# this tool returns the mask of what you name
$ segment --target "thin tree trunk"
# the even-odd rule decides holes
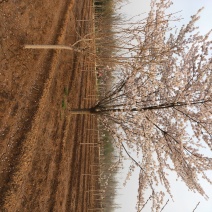
[[[64,49],[78,52],[82,52],[81,50],[74,48],[70,46],[62,45],[24,45],[24,48],[27,49]]]
[[[113,112],[138,112],[146,110],[155,110],[171,108],[176,107],[188,106],[189,105],[203,104],[207,102],[211,102],[211,99],[205,99],[207,100],[202,99],[204,100],[199,100],[188,103],[186,102],[176,102],[160,104],[158,105],[146,106],[138,108],[127,109],[123,108],[106,108],[108,107],[103,108],[95,107],[92,109],[94,113]]]
[[[92,114],[92,110],[90,108],[86,108],[84,109],[72,109],[70,110],[71,114],[76,115],[91,115]]]
[[[80,109],[72,109],[71,112],[73,114],[98,114],[110,112],[139,112],[145,110],[155,110],[171,108],[176,107],[180,107],[189,105],[202,104],[207,102],[211,102],[210,98],[209,100],[202,100],[191,102],[189,104],[185,102],[176,102],[157,105],[147,106],[145,107],[128,109],[116,108],[98,107],[98,105],[94,107],[90,108]]]

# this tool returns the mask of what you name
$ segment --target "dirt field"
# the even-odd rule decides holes
[[[92,5],[92,0],[44,0],[21,0],[2,0],[0,4],[0,211],[16,212],[33,211],[59,211],[97,211],[100,206],[92,192],[86,192],[90,189],[98,189],[97,177],[98,171],[92,164],[97,164],[99,159],[98,148],[94,148],[90,145],[84,145],[79,143],[97,142],[95,131],[88,130],[97,128],[97,121],[96,116],[70,115],[70,108],[82,108],[91,106],[95,102],[88,96],[95,94],[96,85],[94,72],[85,70],[93,70],[94,60],[91,56],[72,51],[62,50],[46,50],[24,49],[23,44],[61,44],[70,45],[74,43],[85,35],[92,32],[91,22],[83,22],[77,20],[91,20],[93,16]],[[84,44],[79,43],[78,47]],[[96,174],[91,176],[87,174]]]

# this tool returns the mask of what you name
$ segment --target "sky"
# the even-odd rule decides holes
[[[189,192],[186,186],[181,182],[176,182],[174,175],[171,175],[170,180],[172,184],[172,188],[174,199],[174,203],[170,197],[166,197],[170,201],[162,212],[192,212],[198,202],[200,203],[195,212],[212,212],[212,185],[209,185],[202,181],[202,185],[209,197],[209,200],[207,201],[202,197],[200,195]],[[199,27],[199,31],[204,34],[208,32],[212,27],[212,0],[173,0],[173,4],[169,12],[174,12],[181,11],[180,16],[184,19],[176,26],[181,26],[182,24],[187,23],[190,19],[191,15],[196,14],[197,10],[204,6],[206,8],[201,12],[201,17],[197,24],[200,28]],[[118,190],[118,195],[116,201],[115,199],[116,204],[120,204],[121,208],[116,209],[116,212],[134,212],[137,210],[135,208],[137,196],[138,182],[138,176],[139,170],[136,170],[125,188]],[[128,0],[127,6],[124,0],[123,1],[125,6],[121,8],[120,12],[129,18],[136,15],[144,13],[148,13],[149,9],[149,4],[150,0]],[[123,185],[127,168],[130,164],[128,160],[125,160],[125,167],[121,174],[120,173],[117,177],[120,185],[118,187],[124,186]],[[143,212],[149,212],[151,211],[150,207],[146,206]],[[212,171],[209,174],[210,179],[212,179]]]

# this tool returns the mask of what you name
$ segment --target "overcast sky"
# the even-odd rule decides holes
[[[212,186],[202,182],[202,184],[205,189],[207,194],[211,198],[207,201],[198,194],[194,194],[188,191],[184,184],[180,182],[176,182],[173,175],[171,179],[173,187],[174,202],[168,197],[170,200],[168,204],[162,212],[192,212],[198,202],[200,201],[200,204],[194,212],[212,212]],[[212,0],[173,0],[174,6],[173,4],[171,8],[171,12],[183,11],[180,14],[183,19],[180,24],[181,25],[188,22],[190,18],[190,16],[196,13],[198,9],[204,6],[205,8],[201,14],[201,18],[197,24],[200,28],[200,32],[205,33],[209,31],[212,27]],[[137,195],[138,183],[138,171],[134,173],[134,174],[129,182],[125,188],[118,191],[121,195],[117,197],[116,201],[122,208],[114,210],[120,212],[136,212],[135,208]],[[149,11],[149,4],[150,0],[128,0],[129,4],[122,8],[121,12],[130,17]],[[124,169],[122,175],[119,175],[118,179],[121,187],[124,180],[124,175],[123,173],[127,171]],[[150,208],[146,207],[142,212],[151,212]],[[212,172],[210,172],[209,175],[212,180]],[[126,161],[126,168],[130,162]]]

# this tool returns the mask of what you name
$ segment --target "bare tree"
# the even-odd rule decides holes
[[[139,211],[145,203],[144,193],[149,187],[152,191],[151,198],[153,211],[160,211],[163,201],[163,192],[157,191],[157,184],[163,184],[167,192],[172,196],[170,187],[170,183],[167,176],[170,171],[176,172],[178,177],[182,179],[190,190],[195,191],[206,197],[206,195],[200,184],[199,178],[203,178],[210,183],[212,183],[206,174],[207,170],[212,170],[212,159],[206,156],[202,152],[203,147],[212,150],[212,75],[211,42],[209,39],[210,32],[203,36],[198,31],[194,24],[199,18],[200,9],[196,14],[192,16],[190,22],[178,30],[170,27],[170,22],[178,20],[175,14],[165,14],[172,3],[170,0],[151,0],[151,9],[146,19],[124,30],[129,34],[128,38],[131,40],[136,40],[136,45],[130,47],[131,54],[128,60],[118,65],[120,72],[120,79],[115,81],[115,84],[92,108],[72,110],[72,113],[87,113],[98,114],[101,121],[114,138],[115,144],[131,158],[133,163],[129,171],[128,178],[137,165],[140,169],[137,210]],[[141,160],[132,157],[129,151],[136,151]]]

